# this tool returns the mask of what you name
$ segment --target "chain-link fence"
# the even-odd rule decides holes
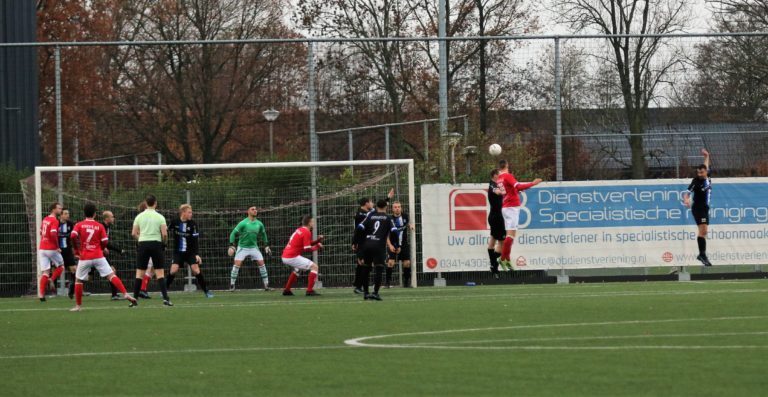
[[[482,181],[496,159],[485,151],[490,143],[500,143],[521,178],[539,176],[549,180],[686,177],[700,160],[700,148],[709,148],[716,176],[768,176],[768,33],[637,35],[447,37],[444,55],[436,38],[264,39],[228,36],[226,41],[198,40],[186,33],[159,35],[171,26],[139,26],[132,37],[116,36],[114,42],[72,43],[0,44],[0,51],[10,47],[36,52],[39,62],[40,134],[44,165],[105,164],[157,163],[156,153],[167,164],[268,161],[415,158],[417,183]],[[115,187],[134,183],[131,176],[83,175],[78,176]],[[273,108],[279,112],[268,122],[263,112]]]

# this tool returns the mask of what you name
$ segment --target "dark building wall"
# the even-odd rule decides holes
[[[37,49],[33,47],[0,47],[0,163],[12,163],[18,168],[32,168],[37,165],[40,159],[38,123],[38,80]],[[25,42],[36,42],[36,18],[35,1],[27,0],[0,0],[0,43]]]

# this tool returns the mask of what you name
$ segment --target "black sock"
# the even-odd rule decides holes
[[[362,281],[363,266],[356,264],[355,269],[355,273],[353,283],[354,287],[359,289],[362,288],[362,284],[361,279]]]
[[[208,289],[202,273],[203,272],[199,272],[195,277],[197,281],[198,287],[202,289],[204,293],[208,293]]]
[[[137,278],[135,279],[134,292],[134,298],[137,299],[138,299],[141,291],[142,279],[143,278]]]
[[[170,275],[166,276],[166,288],[170,286],[173,282],[175,278],[175,274],[168,274]]]
[[[111,294],[113,297],[118,295],[118,291],[116,287],[112,284],[110,282]]]
[[[364,266],[359,266],[361,269],[360,275],[358,281],[360,283],[360,287],[364,290],[366,294],[369,293],[369,283],[366,281],[369,279],[370,275],[370,267],[366,265],[362,265]]]
[[[381,265],[376,265],[374,271],[374,294],[378,294],[382,281],[383,266]]]
[[[409,267],[404,267],[403,270],[403,282],[405,287],[409,287],[411,284],[411,268]]]
[[[157,278],[158,283],[160,286],[161,291],[163,299],[165,300],[169,300],[168,292],[167,291],[167,287],[164,279],[162,278]]]
[[[68,294],[69,296],[73,296],[74,294],[74,286],[76,281],[75,274],[71,273],[70,272],[71,277],[70,284],[69,282]]]
[[[703,237],[697,237],[697,241],[700,255],[706,256],[706,239]]]
[[[498,257],[499,257],[494,249],[487,249],[490,262],[491,272],[494,274],[498,273],[498,266],[499,268]]]
[[[393,269],[392,267],[388,267],[387,266],[385,275],[386,279],[386,285],[390,285],[391,283],[391,279],[393,271]]]

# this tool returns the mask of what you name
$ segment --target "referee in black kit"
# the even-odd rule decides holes
[[[149,260],[152,260],[156,277],[160,286],[163,298],[163,304],[166,306],[174,306],[170,301],[167,291],[167,287],[164,278],[164,256],[165,244],[168,239],[168,230],[165,218],[161,214],[156,211],[157,205],[157,198],[151,194],[146,196],[147,209],[139,214],[135,219],[133,225],[132,236],[138,240],[136,277],[134,289],[134,297],[138,299],[141,289],[141,283],[148,266]],[[136,300],[129,305],[132,307],[138,305]]]

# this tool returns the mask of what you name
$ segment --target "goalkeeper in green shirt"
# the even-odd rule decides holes
[[[270,290],[267,270],[262,253],[259,249],[259,242],[263,243],[264,251],[269,256],[271,253],[265,228],[262,222],[255,218],[259,212],[255,206],[250,206],[247,211],[248,216],[237,225],[230,234],[230,245],[228,251],[229,256],[234,256],[234,263],[231,273],[230,291],[234,291],[236,282],[239,272],[244,260],[249,259],[257,262],[262,280],[266,291]]]

